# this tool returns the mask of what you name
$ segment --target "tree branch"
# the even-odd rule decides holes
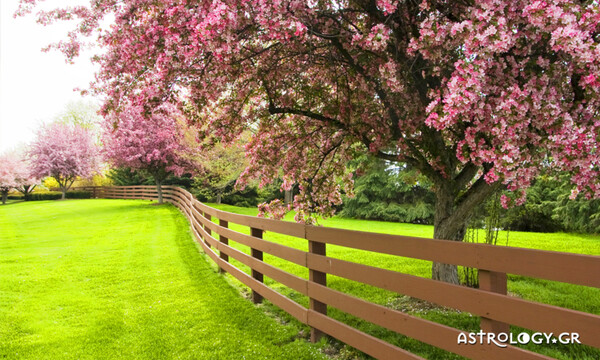
[[[456,188],[460,190],[468,184],[473,178],[477,173],[479,167],[470,162],[464,166],[464,168],[455,176],[454,180]]]

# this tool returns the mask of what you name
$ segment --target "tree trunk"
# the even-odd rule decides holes
[[[217,194],[216,201],[217,204],[221,204],[222,199],[222,195],[219,191]]]
[[[432,279],[442,281],[453,284],[459,284],[459,281],[457,265],[433,262],[432,267]],[[466,222],[465,220],[460,230],[452,235],[448,234],[448,233],[443,225],[434,225],[434,239],[454,241],[463,241],[466,230]]]
[[[62,195],[61,200],[65,200],[66,198],[66,194],[67,188],[65,187],[61,187]]]
[[[2,203],[3,205],[6,204],[7,199],[8,191],[2,191]]]
[[[36,186],[37,185],[26,185],[23,187],[24,191],[24,200],[28,201],[30,198],[31,193],[32,193]]]
[[[163,203],[162,188],[162,182],[158,180],[156,180],[157,191],[158,197],[158,203],[161,204]]]
[[[454,197],[449,193],[441,190],[436,192],[436,200],[434,220],[434,239],[454,241],[463,241],[466,230],[468,217],[457,218],[452,216],[454,213]],[[432,267],[432,279],[442,281],[453,284],[459,284],[457,265],[433,262]]]
[[[284,195],[284,204],[288,205],[292,203],[293,201],[293,190],[285,190]]]
[[[435,193],[436,199],[434,221],[434,239],[453,241],[463,241],[465,235],[468,222],[476,208],[495,192],[501,189],[503,185],[499,181],[490,185],[485,180],[485,176],[480,176],[472,185],[468,185],[468,181],[475,175],[474,171],[476,168],[470,168],[466,167],[452,182],[439,181],[436,185]],[[432,279],[446,282],[454,284],[459,284],[457,266],[448,264],[438,263],[433,263],[432,268]]]

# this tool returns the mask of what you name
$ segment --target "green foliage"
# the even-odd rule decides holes
[[[148,175],[141,171],[133,170],[129,168],[114,168],[109,170],[107,177],[112,181],[114,185],[119,186],[148,185],[152,186],[156,185],[155,181],[152,176]],[[193,181],[189,174],[185,174],[179,177],[171,175],[164,180],[162,184],[165,185],[175,185],[190,189]]]
[[[272,183],[260,189],[257,184],[248,185],[242,190],[235,190],[235,181],[232,181],[223,191],[224,194],[221,199],[221,203],[231,205],[243,207],[255,207],[259,204],[265,202],[269,202],[275,199],[283,199],[283,194],[280,188],[282,181],[281,179],[276,179]],[[207,191],[205,187],[193,187],[192,192],[197,199],[204,202],[214,202],[217,200],[213,192]]]
[[[236,206],[247,207],[254,207],[263,202],[258,187],[254,186],[255,187],[247,187],[243,190],[236,191],[231,193],[227,195],[222,199],[222,203],[228,204]]]
[[[49,191],[47,192],[34,192],[29,195],[28,201],[56,200],[61,199],[63,193],[54,191]],[[65,194],[67,199],[87,199],[91,198],[91,193],[86,191],[69,191]],[[20,197],[22,200],[23,196]]]
[[[527,189],[527,202],[523,205],[506,210],[502,216],[501,226],[511,230],[541,232],[554,232],[563,230],[562,224],[553,217],[553,212],[556,206],[556,201],[559,196],[564,193],[566,184],[562,181],[548,176],[541,176],[535,181],[534,185]]]
[[[163,181],[163,185],[170,185],[179,186],[189,190],[190,189],[192,188],[193,180],[191,174],[184,174],[181,176],[170,175]]]
[[[9,194],[8,196],[7,194],[7,199],[10,200],[24,200],[24,195],[22,194]]]
[[[570,186],[562,185],[563,192],[557,198],[553,214],[553,219],[561,224],[563,229],[570,232],[590,233],[600,234],[600,199],[586,199],[579,195],[575,200],[569,199],[570,193]]]
[[[117,186],[149,185],[155,185],[154,181],[151,178],[144,175],[141,172],[133,170],[129,168],[111,168],[107,174],[107,177]]]
[[[411,223],[418,223],[429,224],[433,223],[435,195],[429,189],[429,184],[413,170],[406,167],[391,168],[389,164],[382,160],[374,159],[366,162],[366,173],[355,180],[355,198],[344,197],[343,208],[339,215],[345,217]]]
[[[98,104],[92,101],[86,101],[81,100],[77,101],[70,101],[65,107],[55,118],[58,121],[67,124],[76,124],[82,127],[96,131],[99,123],[102,119],[98,114],[99,106]]]
[[[568,175],[558,176],[543,175],[537,178],[533,185],[527,189],[527,200],[525,204],[507,209],[499,208],[499,220],[498,227],[509,230],[518,231],[543,232],[552,232],[565,231],[579,233],[600,233],[600,199],[594,199],[589,200],[579,196],[574,200],[569,198],[573,187]],[[494,198],[489,200],[473,212],[477,215],[471,221],[470,226],[476,228],[483,228],[487,229],[485,221],[489,216],[492,202],[497,200]]]
[[[524,205],[505,210],[501,222],[502,227],[513,230],[526,231],[547,232],[564,231],[582,233],[600,233],[600,200],[596,199],[589,200],[579,196],[573,200],[569,198],[573,187],[568,176],[555,177],[547,176],[541,176],[536,181],[527,191],[527,201]]]
[[[231,199],[225,203],[234,204],[239,204],[242,206],[254,206],[262,201],[255,202],[255,199],[258,195],[258,188],[255,195],[247,191],[234,194],[235,190],[234,186],[241,173],[248,164],[244,154],[244,146],[247,142],[249,134],[244,134],[239,140],[228,146],[218,142],[211,144],[203,151],[195,162],[200,164],[201,170],[195,177],[193,185],[199,197],[206,200],[219,202],[224,196],[233,195],[235,199]],[[247,201],[239,197],[244,196],[244,194],[253,198]],[[245,203],[250,205],[241,205]]]

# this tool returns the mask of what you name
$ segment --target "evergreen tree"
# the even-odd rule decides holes
[[[563,226],[553,215],[557,202],[558,197],[567,192],[571,192],[565,188],[571,186],[566,179],[561,180],[547,175],[543,175],[536,179],[533,185],[527,191],[527,203],[513,208],[507,209],[501,217],[501,226],[507,229],[519,231],[544,232],[554,232],[562,230]]]
[[[389,162],[378,159],[366,160],[365,167],[366,172],[355,180],[355,198],[344,197],[343,208],[340,214],[342,216],[356,218],[399,222],[431,224],[433,223],[435,197],[424,177],[418,175],[416,171],[404,165],[395,168]]]

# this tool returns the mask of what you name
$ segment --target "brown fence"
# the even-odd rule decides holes
[[[586,286],[600,288],[600,256],[594,256],[428,239],[319,227],[236,214],[215,209],[198,201],[186,190],[172,186],[165,186],[163,192],[165,200],[177,206],[190,221],[192,232],[206,253],[218,266],[252,289],[254,302],[260,302],[264,297],[312,329],[311,340],[316,340],[323,332],[378,359],[421,359],[418,356],[327,316],[328,306],[428,344],[473,359],[550,359],[546,356],[510,345],[502,348],[494,344],[458,344],[457,338],[464,331],[417,317],[352,296],[327,287],[327,273],[480,316],[482,330],[486,332],[508,332],[510,325],[546,333],[579,333],[579,342],[600,349],[600,316],[540,303],[523,300],[506,294],[507,273]],[[400,256],[472,267],[479,269],[480,289],[472,289],[326,256],[326,244]],[[152,186],[86,188],[97,197],[128,199],[156,199],[156,189]],[[304,279],[263,262],[264,252],[309,269],[309,279]],[[308,240],[308,252],[261,239],[265,230]],[[264,275],[310,298],[311,305],[307,308],[262,283]],[[230,223],[249,226],[251,236],[227,228]],[[229,245],[230,240],[251,247],[250,256]],[[251,268],[250,275],[229,263],[231,257]]]

